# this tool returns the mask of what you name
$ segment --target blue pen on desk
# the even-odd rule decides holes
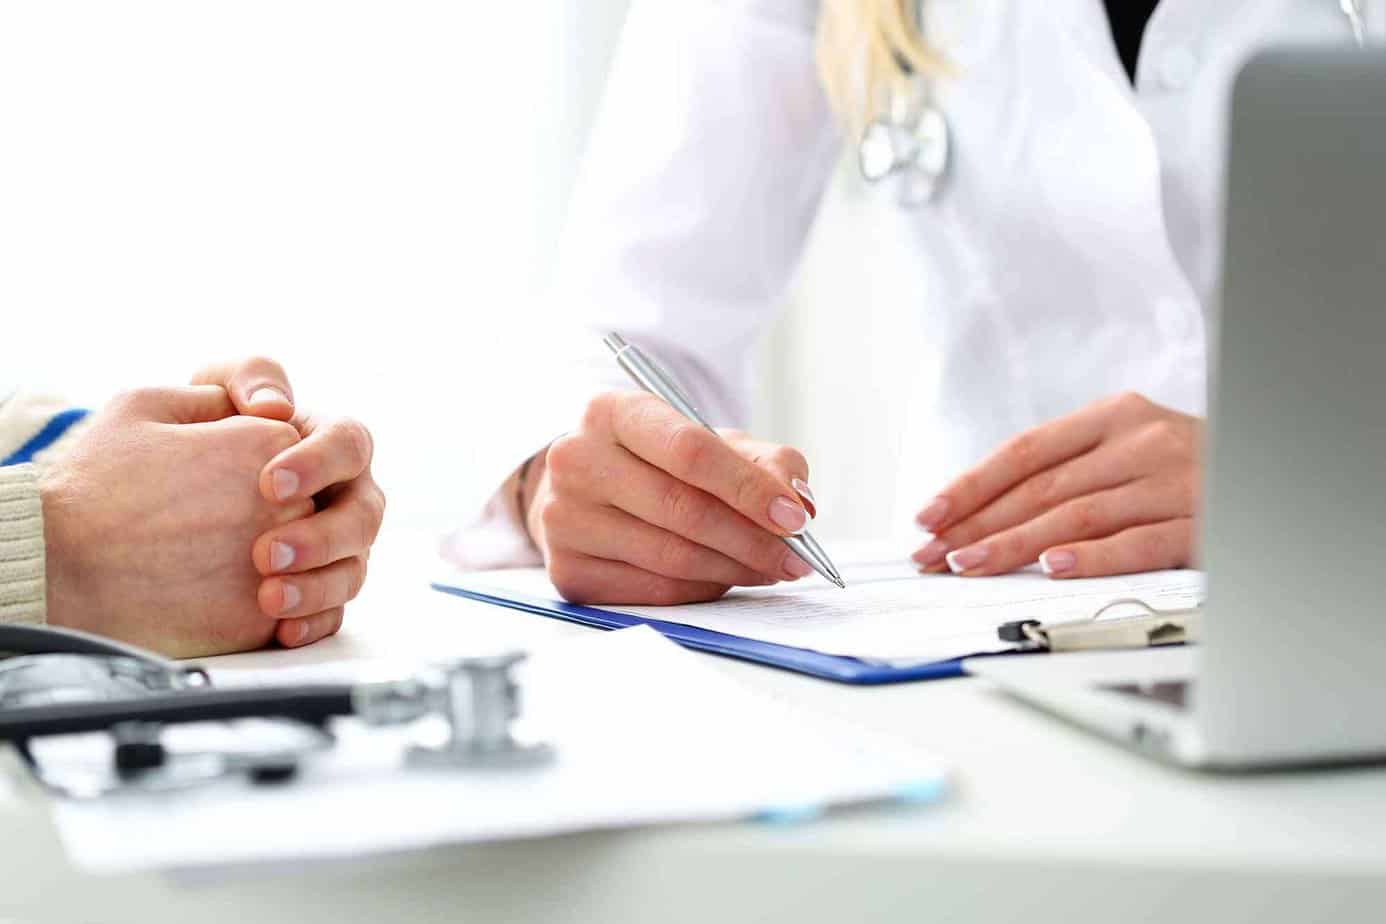
[[[613,353],[621,366],[642,389],[661,398],[686,417],[716,434],[716,430],[703,418],[688,396],[668,374],[636,347],[628,343],[618,334],[613,332],[604,337],[604,342]],[[826,579],[840,588],[845,589],[845,584],[826,553],[806,530],[795,536],[781,537],[783,542],[800,558]]]

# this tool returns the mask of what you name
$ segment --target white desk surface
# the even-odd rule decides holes
[[[1380,919],[1386,902],[1386,767],[1227,777],[1201,776],[1157,765],[1008,700],[977,679],[856,689],[710,656],[709,663],[766,692],[922,743],[950,764],[956,773],[952,797],[931,807],[861,811],[792,827],[729,824],[569,836],[509,844],[446,848],[339,863],[273,867],[199,882],[153,875],[93,879],[69,868],[44,808],[5,753],[0,761],[0,920],[142,922],[490,921],[939,920],[1016,921],[1246,921]],[[502,643],[522,647],[593,630],[446,597],[426,588],[434,567],[422,535],[389,532],[373,557],[371,577],[341,636],[297,652],[264,652],[219,659],[222,667],[312,663],[381,656],[432,659]]]

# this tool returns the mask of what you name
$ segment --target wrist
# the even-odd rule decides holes
[[[532,542],[538,542],[531,518],[531,512],[546,471],[547,448],[537,453],[524,463],[517,472],[517,480],[515,492],[517,517]]]
[[[42,511],[46,569],[47,621],[50,625],[73,628],[85,628],[77,624],[77,615],[80,611],[74,601],[76,583],[74,579],[76,571],[74,567],[76,540],[69,529],[71,521],[68,495],[62,476],[54,467],[38,479],[38,490]]]

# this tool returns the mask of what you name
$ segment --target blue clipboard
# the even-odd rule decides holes
[[[438,591],[485,603],[608,630],[644,625],[685,647],[775,667],[847,684],[872,685],[963,677],[962,662],[965,658],[995,653],[970,653],[951,659],[899,667],[851,657],[824,654],[816,651],[762,641],[677,623],[644,618],[620,612],[511,594],[503,596],[477,589],[434,581],[431,586]]]

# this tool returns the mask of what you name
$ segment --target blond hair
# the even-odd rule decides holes
[[[884,110],[891,92],[904,92],[913,74],[937,75],[949,72],[948,62],[925,42],[913,9],[920,0],[823,0],[817,27],[815,57],[820,76],[833,108],[855,134]]]

